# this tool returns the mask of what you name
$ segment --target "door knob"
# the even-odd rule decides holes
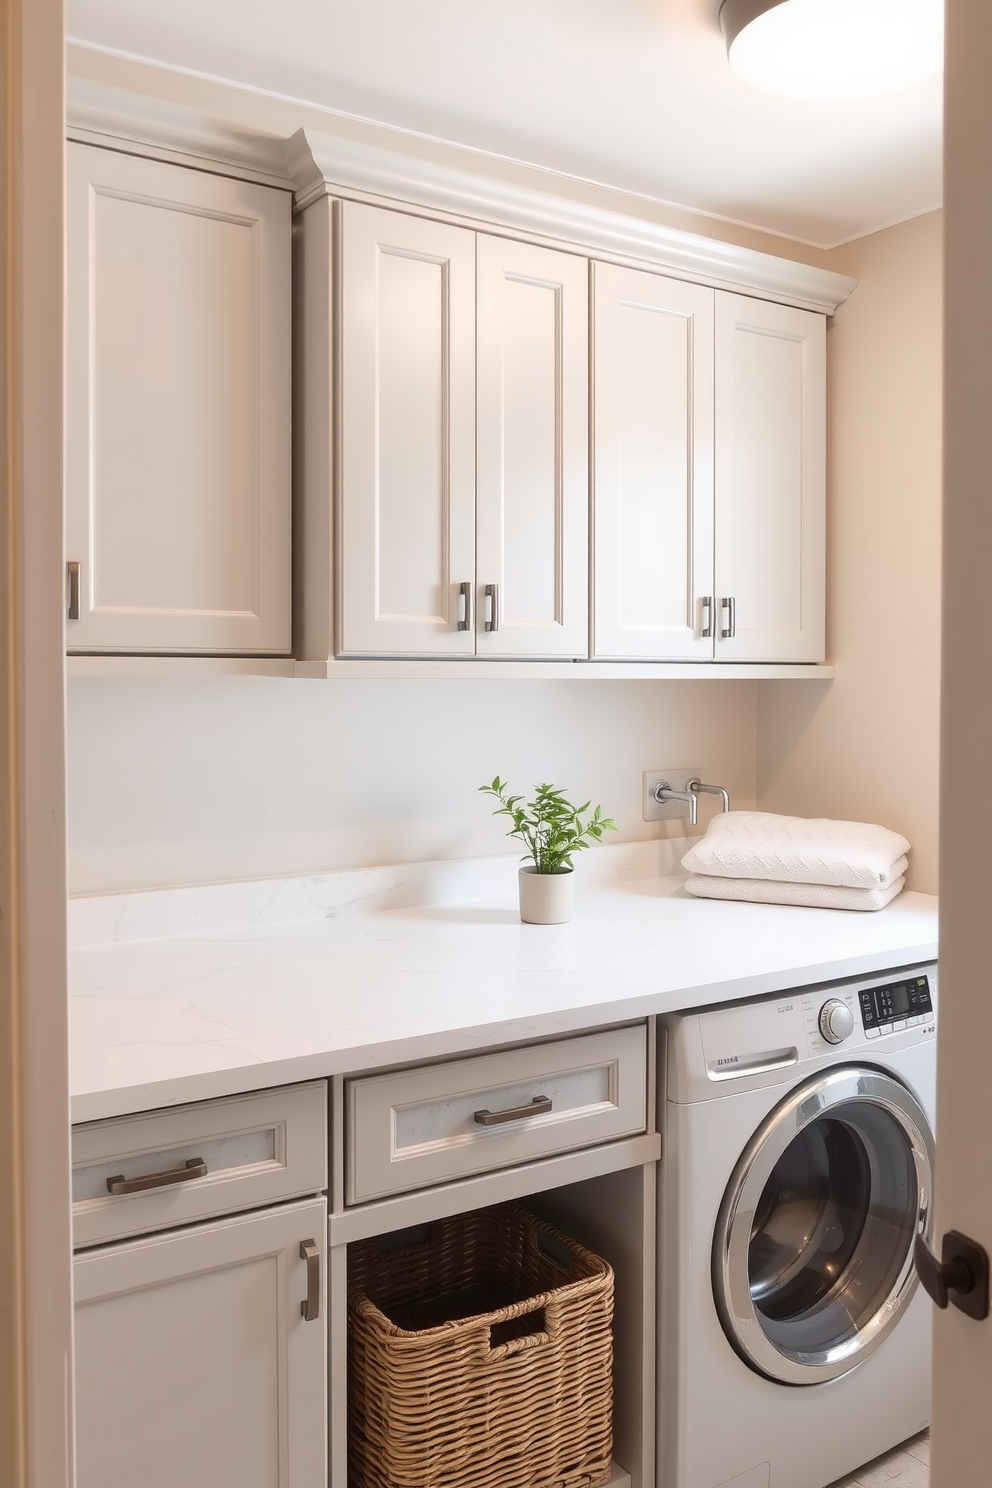
[[[945,1309],[949,1302],[975,1320],[983,1320],[989,1316],[989,1256],[981,1245],[956,1231],[951,1231],[943,1236],[940,1262],[930,1250],[922,1234],[917,1234],[914,1252],[916,1268],[924,1288],[938,1307]]]

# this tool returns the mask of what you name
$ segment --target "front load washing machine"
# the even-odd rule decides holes
[[[931,1237],[937,966],[927,964],[852,981],[825,984],[661,1020],[667,1045],[660,1225],[659,1488],[823,1488],[929,1423],[931,1303],[918,1287],[911,1254],[917,1231]]]

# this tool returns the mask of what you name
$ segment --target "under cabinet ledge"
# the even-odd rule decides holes
[[[294,660],[286,657],[123,655],[72,655],[67,656],[66,671],[68,678],[181,678],[245,675],[314,679],[397,680],[404,679],[445,680],[490,678],[550,680],[772,680],[776,679],[830,681],[837,675],[833,664],[793,663],[721,663],[554,661],[449,661],[429,659],[377,658],[318,661]]]
[[[830,681],[837,675],[833,663],[754,663],[610,661],[449,661],[426,659],[383,658],[295,662],[295,676],[320,679],[342,678],[391,680],[409,678],[441,679],[478,678],[598,680],[749,680],[798,679]]]
[[[174,678],[211,677],[229,675],[251,675],[277,677],[294,677],[297,663],[290,657],[158,655],[133,655],[69,654],[66,659],[66,674],[68,678]]]

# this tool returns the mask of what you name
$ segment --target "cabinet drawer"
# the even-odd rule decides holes
[[[78,1126],[72,1132],[72,1199],[74,1247],[79,1248],[325,1190],[327,1162],[326,1085],[320,1082]]]
[[[347,1199],[350,1205],[523,1162],[641,1132],[646,1126],[646,1029],[637,1026],[410,1070],[352,1080],[347,1085]]]

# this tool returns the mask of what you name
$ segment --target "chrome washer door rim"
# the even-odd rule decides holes
[[[792,1385],[810,1385],[834,1379],[854,1368],[880,1345],[907,1306],[917,1286],[910,1234],[904,1259],[884,1300],[851,1336],[831,1346],[817,1349],[784,1349],[767,1335],[750,1290],[749,1251],[754,1220],[765,1187],[790,1144],[823,1117],[844,1121],[844,1112],[860,1106],[876,1108],[897,1125],[909,1150],[916,1182],[915,1228],[929,1240],[932,1227],[933,1141],[928,1118],[914,1095],[894,1077],[869,1066],[836,1066],[799,1086],[770,1114],[743,1151],[723,1197],[714,1238],[712,1265],[714,1295],[721,1322],[730,1342],[752,1368],[773,1380]]]

